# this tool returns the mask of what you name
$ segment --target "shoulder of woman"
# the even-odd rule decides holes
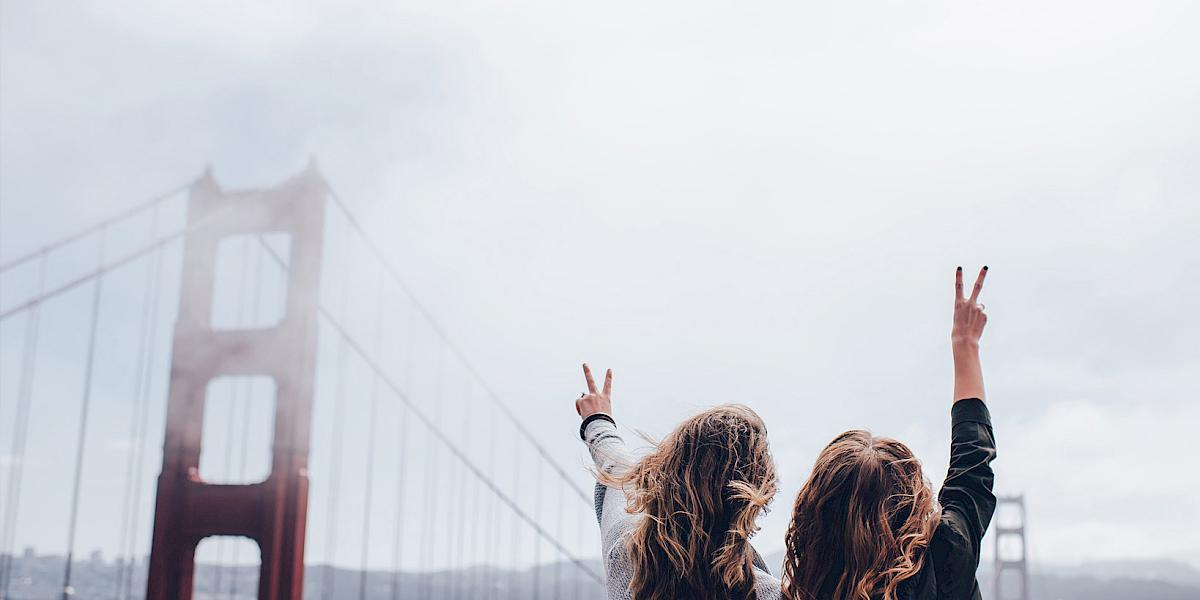
[[[757,600],[779,600],[782,596],[781,585],[780,581],[771,574],[755,567],[754,571]]]

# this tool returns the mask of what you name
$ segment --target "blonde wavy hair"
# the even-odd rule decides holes
[[[786,540],[787,549],[783,577],[784,597],[790,600],[897,600],[900,584],[918,574],[925,560],[925,553],[941,516],[919,462],[908,447],[897,440],[872,436],[868,431],[852,430],[839,435],[822,451],[809,478],[797,496]]]
[[[752,409],[741,405],[727,405],[709,409],[681,423],[678,427],[628,470],[616,474],[596,473],[602,483],[624,489],[628,500],[627,512],[644,515],[626,541],[633,573],[630,589],[633,600],[673,600],[680,598],[707,600],[751,600],[756,598],[752,550],[748,541],[758,529],[756,520],[776,494],[776,474],[763,421]]]

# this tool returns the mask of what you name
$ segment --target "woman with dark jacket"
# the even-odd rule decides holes
[[[875,436],[861,429],[840,434],[823,450],[796,500],[786,540],[787,552],[783,575],[783,597],[792,600],[961,600],[981,598],[976,576],[981,542],[996,506],[990,462],[996,457],[994,436],[986,403],[978,347],[987,317],[977,300],[987,272],[986,266],[980,271],[970,297],[963,296],[962,269],[958,267],[951,342],[954,365],[954,400],[951,411],[951,457],[947,476],[936,501],[919,463],[909,448],[897,440]]]

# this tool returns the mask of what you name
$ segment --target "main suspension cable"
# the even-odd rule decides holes
[[[544,460],[549,463],[563,481],[586,503],[592,502],[586,492],[580,487],[537,439],[513,410],[486,381],[479,370],[468,360],[465,353],[453,342],[445,331],[437,322],[430,311],[421,304],[411,289],[388,260],[386,256],[337,193],[330,187],[330,195],[351,226],[361,237],[364,244],[426,320],[432,330],[478,383],[520,434],[527,439]]]

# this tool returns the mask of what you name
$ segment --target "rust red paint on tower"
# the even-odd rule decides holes
[[[307,468],[317,344],[319,282],[328,187],[312,166],[303,173],[272,189],[225,192],[207,172],[190,190],[187,215],[191,230],[184,243],[182,290],[174,338],[162,471],[159,477],[146,600],[189,600],[192,596],[195,548],[205,536],[244,536],[256,542],[261,552],[258,599],[300,600],[303,592],[304,547],[308,489]],[[207,484],[199,475],[203,417],[209,381],[221,376],[270,376],[277,392],[270,474],[264,482],[244,485]],[[217,330],[211,327],[218,243],[230,235],[290,234],[285,315],[277,325],[261,329]]]

